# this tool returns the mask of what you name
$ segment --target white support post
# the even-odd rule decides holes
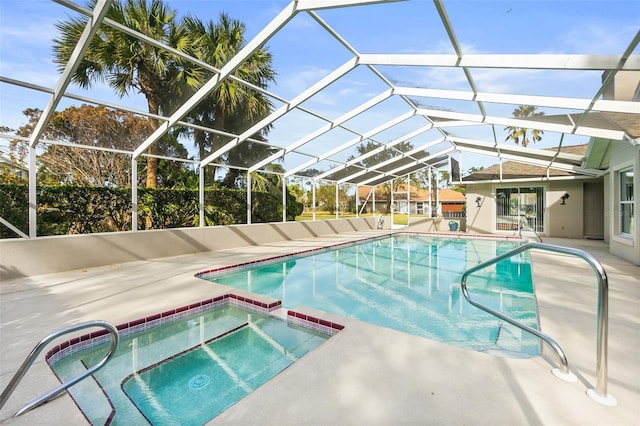
[[[339,192],[338,188],[339,186],[337,182],[336,181],[335,192],[335,203],[336,215],[336,219],[340,218],[339,217],[339,198],[338,194]]]
[[[374,185],[373,189],[372,200],[372,215],[374,218],[376,213],[375,198],[375,192],[376,188]]]
[[[205,167],[199,167],[199,227],[205,227],[205,189],[204,191],[205,185]]]
[[[251,224],[252,223],[251,218],[251,213],[252,209],[251,206],[252,200],[251,193],[252,195],[251,187],[252,183],[251,179],[251,175],[248,171],[247,174],[247,224]]]
[[[312,180],[312,220],[316,221],[316,184],[315,180]]]
[[[390,181],[390,207],[390,212],[391,214],[390,225],[393,230],[394,220],[394,198],[393,181]]]
[[[407,227],[408,225],[410,220],[411,208],[410,189],[410,172],[407,176]]]
[[[359,218],[360,216],[359,196],[358,189],[359,189],[357,184],[355,187],[356,209],[356,218]]]
[[[439,186],[440,184],[439,173],[436,169],[436,186],[435,190],[436,202],[436,215],[439,216],[441,215],[441,207],[439,197]]]
[[[427,170],[428,174],[428,211],[429,217],[433,217],[433,212],[432,201],[433,203],[432,196],[432,170],[429,166]]]
[[[282,213],[282,221],[284,224],[287,220],[287,192],[286,179],[283,175],[282,182],[282,208],[283,206]]]
[[[95,3],[92,14],[89,18],[85,27],[77,42],[61,75],[52,96],[43,110],[37,123],[29,138],[29,188],[28,192],[29,208],[29,237],[34,239],[37,235],[37,195],[36,191],[37,183],[37,172],[35,148],[40,138],[45,131],[45,127],[54,113],[67,88],[71,81],[75,72],[83,59],[84,55],[110,7],[111,0],[100,0]]]
[[[135,157],[132,157],[131,170],[131,186],[132,208],[132,231],[134,232],[138,230],[138,205],[137,182],[137,161]]]
[[[29,229],[29,238],[37,238],[37,195],[36,191],[37,187],[37,163],[36,165],[37,158],[35,149],[33,146],[29,146],[29,167],[28,174],[29,178],[28,187]]]

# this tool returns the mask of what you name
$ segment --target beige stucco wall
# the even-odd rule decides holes
[[[612,143],[610,159],[610,174],[605,187],[605,199],[608,203],[605,207],[610,219],[607,221],[609,226],[609,240],[611,253],[640,266],[640,229],[638,215],[640,208],[640,145],[633,146],[627,142],[620,141]],[[635,228],[630,236],[622,236],[619,232],[619,216],[620,211],[618,203],[618,178],[617,174],[620,170],[629,168],[633,166],[634,172],[634,194]]]
[[[466,221],[466,230],[470,233],[495,233],[495,211],[496,209],[494,199],[494,184],[475,184],[466,186],[466,210],[467,214]],[[477,206],[476,199],[480,196],[480,207]]]
[[[458,230],[455,232],[466,232],[466,218],[449,218],[437,217],[433,218],[416,216],[414,217],[410,217],[409,223],[407,229],[412,232],[452,232],[449,225],[449,222],[454,221],[458,223]]]
[[[375,229],[377,218],[369,218],[344,219],[298,222],[274,223],[142,231],[46,237],[31,239],[10,239],[0,240],[0,279],[5,280],[19,277],[58,272],[135,261],[254,245],[356,231]]]
[[[584,238],[583,191],[583,180],[564,180],[562,181],[551,181],[546,185],[545,202],[545,234],[551,237],[574,238]],[[567,192],[570,196],[565,205],[561,205],[561,196]]]
[[[496,211],[495,194],[497,188],[512,187],[543,186],[545,191],[544,220],[544,231],[539,235],[543,236],[571,238],[583,238],[584,234],[583,209],[583,180],[564,180],[540,182],[525,182],[478,184],[471,184],[467,185],[466,197],[467,201],[467,219],[466,228],[469,233],[491,233],[511,235],[518,231],[496,231]],[[567,192],[570,196],[565,205],[561,205],[561,196]],[[476,202],[477,196],[481,198],[479,208]]]
[[[604,239],[606,242],[610,242],[611,228],[610,223],[612,219],[612,201],[609,195],[609,190],[611,182],[611,177],[609,173],[604,176],[604,206],[605,216],[604,235]]]

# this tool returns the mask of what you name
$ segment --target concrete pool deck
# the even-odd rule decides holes
[[[618,400],[617,407],[606,407],[591,400],[584,391],[596,385],[596,283],[592,270],[584,261],[555,254],[539,252],[533,253],[534,277],[542,330],[560,343],[579,381],[568,383],[555,378],[550,372],[554,359],[546,348],[543,356],[530,359],[511,359],[475,352],[328,314],[346,328],[209,423],[213,424],[334,425],[463,424],[522,425],[640,425],[640,363],[637,356],[640,345],[640,268],[609,254],[607,244],[601,241],[545,239],[547,243],[579,248],[590,252],[604,264],[609,280],[609,374],[608,393]],[[205,253],[123,263],[59,273],[18,278],[0,284],[0,312],[1,332],[0,385],[3,390],[34,344],[54,330],[83,321],[99,319],[118,324],[226,293],[226,288],[197,279],[194,274],[202,270],[369,237],[386,231],[367,231],[288,241]],[[53,424],[87,424],[67,394],[18,418],[9,417],[21,406],[59,383],[41,355],[0,413],[1,423],[14,425]]]

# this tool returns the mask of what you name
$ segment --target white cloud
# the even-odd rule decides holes
[[[561,36],[561,39],[570,51],[578,53],[590,53],[600,54],[623,53],[630,43],[638,30],[638,26],[628,25],[619,26],[613,25],[606,25],[602,23],[595,22],[592,22],[568,28],[566,33]]]
[[[278,81],[274,89],[278,93],[283,96],[290,98],[305,90],[333,71],[326,68],[311,66],[303,66],[299,67],[287,68],[287,72],[283,73],[278,76]]]

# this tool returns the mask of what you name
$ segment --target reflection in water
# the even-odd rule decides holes
[[[326,249],[306,256],[288,257],[279,262],[271,261],[211,277],[211,281],[280,299],[286,308],[305,306],[349,317],[420,336],[479,350],[518,351],[537,355],[539,343],[535,338],[524,336],[513,339],[511,335],[522,334],[511,329],[511,325],[502,325],[500,320],[468,304],[461,294],[460,281],[463,271],[516,247],[518,243],[513,241],[482,239],[442,238],[416,235],[396,235],[330,250]],[[503,312],[537,329],[537,316],[528,254],[523,254],[500,262],[469,277],[468,286],[474,298],[485,305]]]

